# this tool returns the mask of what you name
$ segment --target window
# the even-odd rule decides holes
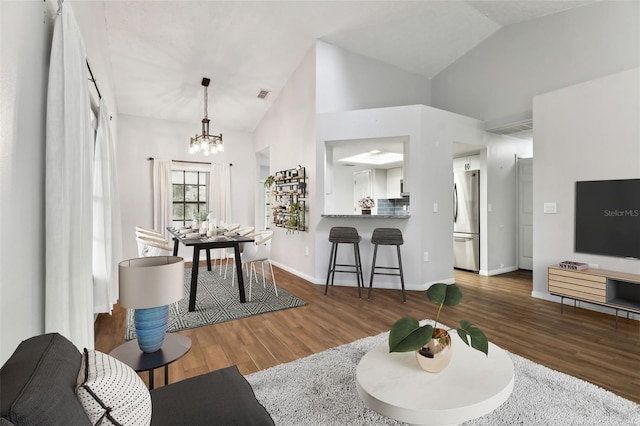
[[[189,170],[172,170],[173,211],[172,218],[173,226],[190,226],[197,213],[205,213],[209,211],[207,198],[208,196],[209,172]]]

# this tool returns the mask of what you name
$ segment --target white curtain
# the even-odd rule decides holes
[[[94,143],[90,119],[90,103],[85,48],[74,14],[69,5],[61,4],[55,23],[51,51],[47,101],[45,172],[46,179],[45,212],[45,251],[46,261],[45,296],[45,332],[58,332],[68,338],[80,349],[94,347],[92,257],[92,206]]]
[[[164,234],[167,240],[171,240],[170,235],[166,229],[172,222],[172,195],[171,170],[171,160],[153,159],[153,210],[154,218],[153,225],[154,229]]]
[[[229,223],[232,221],[231,206],[231,188],[230,165],[226,164],[211,164],[209,191],[210,209],[212,213],[212,217],[216,219],[218,225],[221,223]]]
[[[106,312],[111,313],[112,309],[118,298],[118,264],[122,259],[122,235],[115,149],[111,137],[109,125],[109,115],[104,100],[100,99],[99,113],[95,144],[93,219],[93,253],[94,313]]]

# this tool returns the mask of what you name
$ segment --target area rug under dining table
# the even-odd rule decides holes
[[[357,394],[356,385],[356,368],[361,358],[369,351],[387,339],[388,333],[384,333],[369,337],[291,362],[260,371],[246,376],[257,398],[270,413],[277,426],[401,425],[402,423],[382,416],[366,407]],[[603,426],[640,426],[640,405],[580,379],[556,371],[513,354],[509,353],[515,367],[514,389],[508,400],[494,411],[482,417],[462,423],[468,426],[511,426],[515,425],[532,426],[598,425]],[[425,389],[425,398],[429,398],[429,392],[438,391]]]
[[[184,297],[180,301],[170,305],[167,331],[170,332],[199,327],[265,313],[307,305],[306,302],[279,287],[277,297],[274,291],[273,284],[270,280],[266,280],[263,287],[262,275],[258,274],[258,282],[254,281],[252,287],[251,301],[249,301],[249,280],[246,271],[245,282],[245,291],[247,298],[246,303],[240,303],[237,283],[232,287],[232,275],[236,271],[229,265],[225,280],[224,266],[215,267],[209,272],[206,267],[199,268],[195,311],[189,312],[188,307],[190,291],[191,269],[185,269],[184,280]],[[136,338],[134,323],[134,309],[128,309],[125,331],[125,340],[130,340]]]

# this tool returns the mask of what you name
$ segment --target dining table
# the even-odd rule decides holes
[[[251,237],[241,236],[231,232],[224,232],[224,230],[217,230],[216,235],[210,236],[200,234],[195,230],[191,233],[182,233],[180,228],[171,227],[167,227],[167,231],[172,235],[174,240],[173,255],[177,257],[179,246],[182,242],[184,246],[193,248],[192,269],[188,311],[193,312],[196,308],[196,298],[198,273],[200,258],[200,250],[206,250],[207,268],[211,272],[211,259],[210,250],[214,249],[233,248],[238,282],[239,293],[239,297],[241,304],[246,302],[243,274],[242,269],[240,245],[244,243],[248,243],[256,241]]]

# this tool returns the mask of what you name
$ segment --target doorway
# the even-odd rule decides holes
[[[518,266],[520,269],[533,270],[533,158],[517,158],[518,198]]]
[[[256,225],[256,230],[264,230],[269,229],[272,221],[271,195],[269,189],[265,187],[264,183],[266,179],[270,174],[270,152],[268,147],[256,154],[257,172],[258,179],[256,183],[256,197],[255,205],[254,222]]]
[[[353,213],[358,215],[359,211],[359,207],[358,202],[359,200],[368,196],[372,196],[372,170],[361,170],[363,171],[354,172],[353,176],[354,178],[354,195],[353,202],[354,206]]]

